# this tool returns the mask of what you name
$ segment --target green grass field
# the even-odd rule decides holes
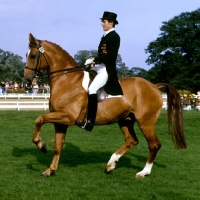
[[[0,150],[1,154],[0,159],[0,200],[32,200],[34,199],[47,200],[111,200],[200,200],[200,183],[199,179],[200,175],[200,112],[196,111],[184,111],[184,127],[188,148],[185,150],[176,150],[167,131],[166,115],[166,111],[163,111],[157,123],[157,133],[162,145],[152,169],[151,175],[143,179],[136,179],[135,174],[143,168],[146,162],[148,154],[148,147],[145,139],[136,125],[136,132],[139,139],[139,144],[124,155],[119,161],[115,170],[109,174],[105,174],[106,165],[110,157],[124,142],[124,138],[117,124],[95,127],[94,132],[88,132],[76,127],[69,127],[60,160],[57,172],[52,176],[48,178],[40,177],[40,174],[49,167],[52,157],[54,145],[51,141],[55,137],[53,124],[46,124],[42,127],[41,138],[46,143],[48,150],[47,155],[40,152],[32,142],[32,137],[34,129],[34,122],[37,117],[47,111],[0,111]]]

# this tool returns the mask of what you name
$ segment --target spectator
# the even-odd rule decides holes
[[[13,86],[14,88],[14,90],[18,90],[19,89],[19,85],[16,81]]]
[[[3,81],[1,81],[1,86],[2,94],[5,94],[5,82]]]
[[[45,89],[43,85],[40,85],[39,88],[38,93],[43,93],[44,94],[45,93]]]
[[[50,93],[50,86],[48,84],[44,84],[44,88],[46,89],[47,93]]]
[[[11,90],[13,85],[11,80],[9,83],[9,87]]]
[[[2,87],[0,82],[0,96],[2,93]]]
[[[38,90],[38,88],[37,79],[35,77],[32,82],[32,88],[33,94],[37,94]]]
[[[6,82],[5,87],[5,93],[7,93],[7,91],[9,88],[9,84],[10,83]]]
[[[32,86],[27,84],[25,86],[25,90],[26,90],[28,94],[32,94]]]

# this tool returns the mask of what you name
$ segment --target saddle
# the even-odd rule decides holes
[[[87,72],[84,71],[84,77],[82,83],[83,88],[87,91],[88,91],[88,88],[94,79],[97,74],[96,71],[92,70],[91,70]],[[119,97],[117,98],[121,97],[121,95],[115,96],[113,96],[107,93],[104,89],[104,87],[100,88],[97,92],[97,101],[100,102],[101,102],[108,98],[114,98]],[[85,106],[81,111],[77,120],[75,124],[80,127],[83,128],[85,123],[87,111],[87,106]]]
[[[97,92],[97,101],[100,102],[104,101],[107,97],[108,98],[121,97],[121,95],[113,96],[109,94],[105,91],[104,87],[100,88]],[[85,72],[89,74],[89,83],[86,90],[87,90],[90,85],[94,79],[97,74],[97,72],[93,70],[89,70],[91,71]],[[87,76],[86,73],[85,76]]]

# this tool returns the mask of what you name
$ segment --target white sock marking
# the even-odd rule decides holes
[[[122,156],[120,154],[116,154],[114,153],[111,157],[107,164],[108,165],[112,164],[119,160],[119,158]]]
[[[151,168],[152,170],[153,163],[150,164],[147,162],[143,170],[137,173],[136,175],[145,176],[145,175],[149,175],[151,172]]]

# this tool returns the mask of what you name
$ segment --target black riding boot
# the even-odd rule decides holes
[[[86,125],[85,126],[85,130],[90,131],[92,131],[95,121],[97,109],[97,94],[91,94],[90,96],[89,94],[88,104],[87,119]]]

